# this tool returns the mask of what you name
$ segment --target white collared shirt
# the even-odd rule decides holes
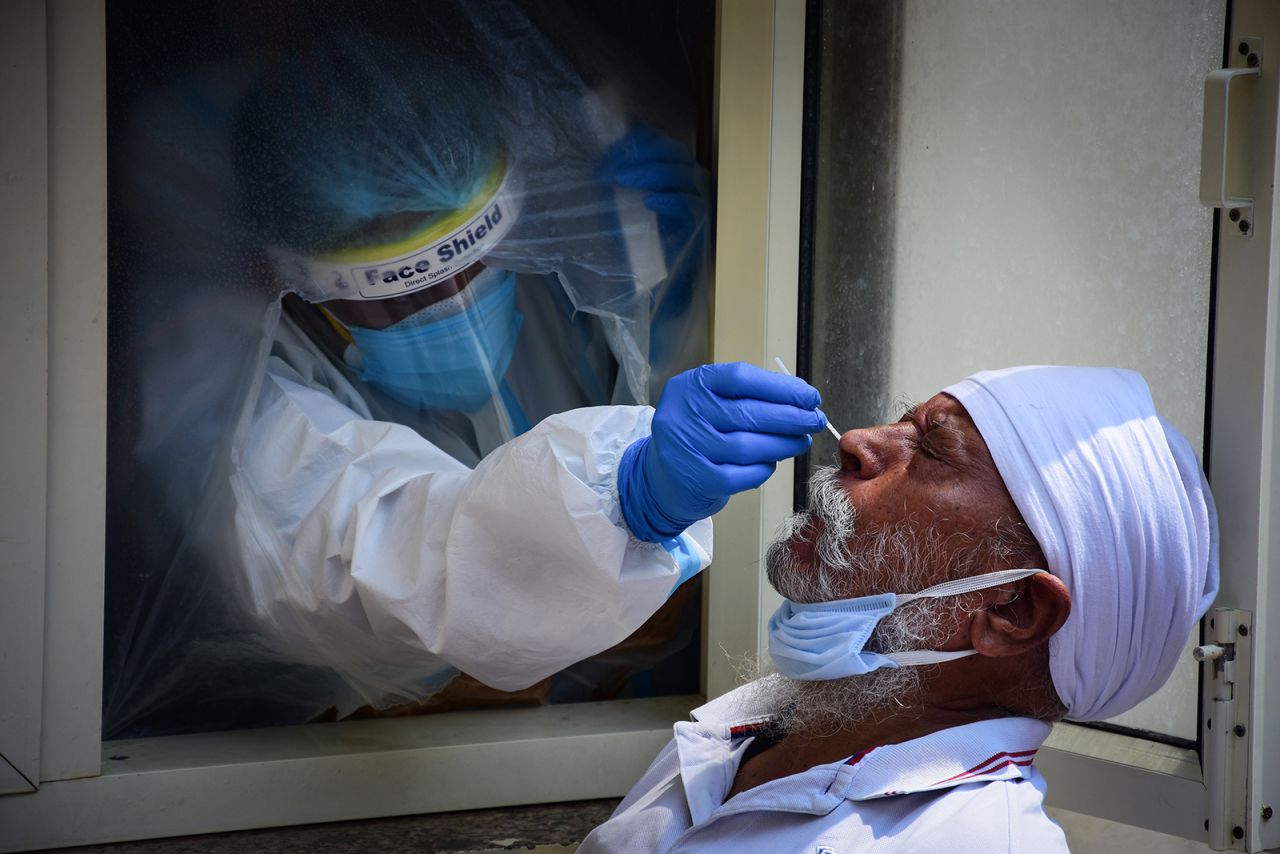
[[[1031,763],[1052,726],[1031,718],[1002,718],[955,727],[901,743],[877,747],[841,761],[824,764],[761,785],[725,800],[744,753],[767,720],[753,705],[753,682],[693,711],[694,721],[675,723],[674,736],[608,821],[593,831],[578,849],[579,854],[598,852],[802,852],[809,854],[847,854],[851,852],[899,852],[951,854],[1005,852],[1067,852],[1063,831],[1043,812],[1044,781]]]

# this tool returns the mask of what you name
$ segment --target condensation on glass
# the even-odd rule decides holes
[[[821,4],[821,66],[813,256],[812,376],[832,420],[844,428],[898,417],[902,399],[920,400],[976,370],[1026,363],[1113,365],[1139,370],[1147,379],[1159,408],[1199,448],[1203,448],[1212,215],[1197,202],[1203,76],[1221,64],[1224,11],[1220,4],[1083,2],[1067,4],[908,1]],[[1196,738],[1197,670],[1189,655],[1161,692],[1113,722],[1188,739]],[[815,461],[834,453],[832,440],[818,435]]]
[[[425,510],[404,527],[425,532],[440,518],[435,472],[459,473],[555,411],[653,400],[666,377],[706,358],[707,220],[714,12],[711,2],[541,4],[502,0],[415,5],[377,0],[276,5],[224,0],[187,8],[119,0],[108,4],[110,397],[104,732],[110,738],[303,722],[353,714],[391,713],[698,692],[699,584],[682,587],[652,621],[618,646],[511,696],[469,682],[420,648],[432,643],[372,610],[339,571],[362,517],[348,494],[407,501],[386,456],[418,459]],[[656,159],[682,179],[664,220],[644,206],[648,190],[620,189],[603,168],[647,167]],[[397,602],[399,578],[443,554],[406,535],[403,558],[365,564],[400,568],[371,597]],[[258,429],[286,405],[314,415],[312,431]],[[365,465],[378,474],[377,487],[351,489],[344,474]],[[435,348],[399,346],[398,329],[423,340],[429,328]],[[321,526],[321,548],[296,548],[308,526]],[[447,270],[449,277],[410,293],[404,286]],[[293,388],[288,405],[262,388]]]

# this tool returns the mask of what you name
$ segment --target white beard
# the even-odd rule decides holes
[[[829,735],[902,714],[914,715],[920,703],[923,688],[922,667],[885,667],[863,674],[831,680],[812,681],[791,679],[775,672],[767,673],[759,689],[766,692],[768,707],[773,710],[774,724],[782,733],[803,732],[812,736]],[[916,601],[896,610],[878,623],[865,648],[875,652],[930,648],[955,616],[956,605],[942,600],[930,599]]]
[[[851,596],[849,579],[862,575],[895,578],[897,589],[893,592],[909,592],[923,588],[945,563],[945,571],[950,571],[967,550],[936,535],[931,527],[909,524],[858,531],[856,511],[837,478],[838,471],[831,467],[821,467],[814,470],[809,482],[810,506],[786,519],[766,554],[767,573],[771,585],[786,598],[799,604],[830,601]],[[814,558],[812,567],[798,560],[787,542],[803,530],[816,528],[815,522],[820,524],[821,531],[814,542]]]
[[[940,536],[932,525],[914,523],[857,531],[857,513],[841,485],[835,468],[821,467],[810,478],[810,507],[786,520],[766,554],[767,575],[774,589],[797,604],[830,601],[855,595],[852,581],[861,575],[894,579],[894,593],[916,592],[932,583],[971,575],[1035,543],[1025,526],[998,519],[990,530],[968,535]],[[922,667],[883,668],[864,674],[826,681],[795,680],[770,672],[760,688],[767,692],[777,726],[784,732],[802,731],[814,735],[830,734],[900,714],[914,714],[922,699]],[[892,612],[877,624],[865,648],[877,653],[936,648],[967,611],[964,597],[918,599]],[[808,527],[811,531],[816,520],[822,529],[814,543],[813,565],[797,559],[787,541]]]

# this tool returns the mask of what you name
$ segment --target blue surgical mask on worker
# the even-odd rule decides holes
[[[769,651],[779,672],[794,679],[809,681],[828,680],[864,674],[878,669],[941,663],[977,654],[973,649],[956,651],[912,650],[884,653],[867,652],[864,647],[879,621],[903,605],[918,599],[958,595],[1009,583],[1046,570],[1040,569],[1010,569],[949,581],[913,594],[887,593],[804,605],[785,600],[769,621]]]
[[[385,329],[375,330],[354,327],[348,328],[359,354],[357,371],[364,381],[398,401],[417,408],[477,412],[501,391],[524,319],[515,306],[515,273],[489,268],[457,295],[429,306]]]

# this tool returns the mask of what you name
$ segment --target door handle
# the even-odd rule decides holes
[[[1261,78],[1261,39],[1250,41],[1255,50],[1250,56],[1253,66],[1218,69],[1206,76],[1204,87],[1204,100],[1200,200],[1207,206],[1221,208],[1229,212],[1231,220],[1240,224],[1239,232],[1247,236],[1251,232],[1252,211],[1254,200],[1251,196],[1238,196],[1229,193],[1227,186],[1229,171],[1229,133],[1232,93],[1241,86],[1232,82],[1244,77]]]

